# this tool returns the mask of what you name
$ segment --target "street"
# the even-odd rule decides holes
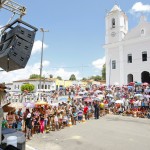
[[[32,140],[26,142],[26,150],[81,150],[149,150],[150,148],[150,120],[146,119],[137,118],[121,116],[113,115],[108,115],[104,117],[103,117],[98,120],[91,120],[87,121],[84,123],[78,123],[76,126],[68,127],[59,131],[49,132],[51,133],[45,134],[37,134],[32,137]]]

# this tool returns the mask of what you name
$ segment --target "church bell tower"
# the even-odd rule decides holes
[[[106,29],[105,44],[110,44],[118,42],[123,40],[128,31],[128,18],[124,12],[118,7],[120,6],[115,5],[114,6],[111,10],[111,11],[107,13],[106,18]]]

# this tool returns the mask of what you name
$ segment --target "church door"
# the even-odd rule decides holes
[[[143,71],[141,74],[141,80],[143,84],[145,82],[150,83],[150,73],[146,71]]]

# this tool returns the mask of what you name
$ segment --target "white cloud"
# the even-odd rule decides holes
[[[79,71],[67,71],[62,68],[58,68],[60,69],[56,70],[52,73],[55,77],[60,76],[62,77],[62,79],[68,80],[72,74],[74,74],[78,80],[80,78],[79,75]]]
[[[105,57],[104,57],[100,59],[98,59],[92,62],[92,65],[97,69],[102,69],[102,68],[105,63]]]
[[[145,5],[141,2],[139,2],[135,3],[132,7],[131,12],[150,12],[150,5]]]
[[[27,65],[24,69],[14,70],[16,71],[6,72],[4,71],[0,72],[1,76],[0,80],[0,84],[2,82],[7,82],[5,83],[11,82],[16,80],[27,79],[28,79],[31,74],[40,74],[40,63],[36,63],[32,65]],[[45,60],[43,62],[43,67],[48,67],[50,63],[49,61]]]
[[[40,74],[40,63],[36,63],[32,65],[28,65],[23,69],[17,70],[9,72],[5,72],[5,71],[0,72],[1,76],[0,81],[1,84],[3,82],[7,83],[18,80],[27,79],[28,79],[31,74]],[[43,68],[42,75],[46,77],[49,77],[50,73],[51,74],[55,77],[59,76],[63,78],[62,79],[68,80],[70,78],[71,74],[74,74],[75,75],[77,79],[81,79],[80,78],[79,74],[80,75],[79,71],[67,71],[62,68],[58,68],[57,70],[49,70],[51,69],[48,70],[44,68],[48,67],[50,68],[50,62],[46,60],[44,60],[43,63]]]
[[[33,46],[32,53],[32,54],[39,53],[41,52],[42,46],[42,41],[38,40],[36,41],[35,41]],[[48,44],[47,46],[44,42],[43,45],[43,47],[44,49],[48,47]]]

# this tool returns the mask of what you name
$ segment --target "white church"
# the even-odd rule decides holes
[[[131,82],[146,82],[150,83],[150,23],[145,20],[147,19],[143,16],[141,17],[137,26],[129,31],[128,28],[128,18],[126,14],[116,5],[115,5],[110,12],[107,13],[106,18],[106,27],[105,46],[104,44],[106,59],[106,84],[109,85],[119,84],[120,85],[126,85]]]

